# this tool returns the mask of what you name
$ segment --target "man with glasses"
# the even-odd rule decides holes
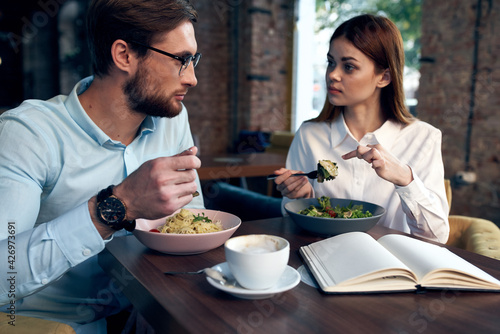
[[[50,319],[68,323],[80,333],[106,333],[106,317],[128,306],[128,301],[115,287],[97,263],[97,255],[111,238],[133,231],[137,218],[155,219],[169,215],[181,207],[203,208],[203,196],[193,197],[194,192],[201,191],[196,169],[200,167],[189,126],[187,111],[182,102],[190,88],[196,86],[195,68],[202,55],[198,53],[193,24],[197,19],[197,13],[188,0],[95,0],[90,4],[87,22],[89,43],[94,75],[79,82],[68,96],[57,96],[47,101],[29,100],[0,117],[0,248],[4,255],[15,240],[15,262],[0,261],[0,271],[3,278],[11,272],[16,284],[4,279],[0,281],[0,303],[2,312],[9,313],[14,306],[16,314]]]

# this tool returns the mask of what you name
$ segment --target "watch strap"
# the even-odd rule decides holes
[[[124,220],[122,223],[123,228],[128,231],[130,232],[134,231],[134,230],[136,226],[136,220],[128,221],[129,220]]]
[[[101,203],[103,201],[107,198],[113,195],[113,191],[114,185],[111,185],[106,188],[100,191],[99,192],[97,195],[97,204]]]

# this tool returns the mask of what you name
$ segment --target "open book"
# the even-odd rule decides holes
[[[325,239],[300,248],[300,252],[306,264],[316,279],[321,289],[327,293],[357,293],[411,291],[423,288],[500,291],[500,281],[443,247],[415,239],[407,236],[395,234],[386,235],[376,240],[368,234],[363,232],[350,232]]]

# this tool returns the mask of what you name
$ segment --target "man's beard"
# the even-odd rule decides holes
[[[127,99],[127,103],[130,109],[146,115],[171,118],[176,117],[182,111],[182,107],[180,104],[177,106],[170,102],[168,97],[161,96],[157,93],[153,92],[148,94],[147,87],[152,84],[148,79],[148,74],[146,68],[141,63],[135,75],[123,85],[123,91]]]

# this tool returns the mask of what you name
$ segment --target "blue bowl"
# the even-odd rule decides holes
[[[375,226],[381,217],[385,214],[386,210],[382,207],[372,203],[362,201],[347,199],[342,199],[330,198],[332,208],[338,205],[342,207],[346,207],[350,205],[363,205],[363,211],[368,211],[372,213],[372,217],[362,218],[331,218],[307,216],[299,213],[298,212],[312,205],[319,207],[317,198],[310,198],[308,199],[300,199],[289,202],[285,204],[285,209],[294,222],[302,228],[314,234],[325,236],[331,236],[349,232],[358,231],[365,232]]]

